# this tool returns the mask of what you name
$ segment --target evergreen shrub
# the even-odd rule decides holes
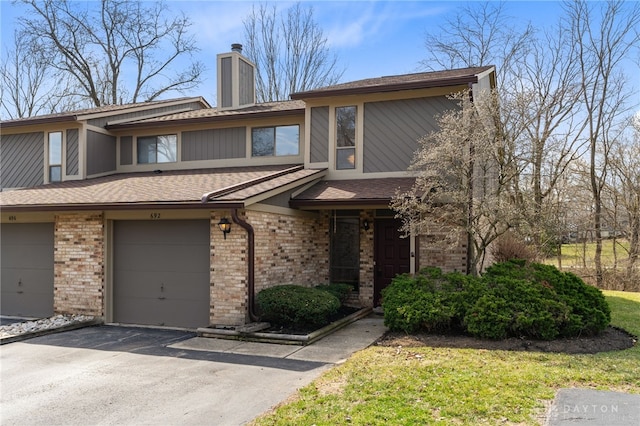
[[[610,309],[600,290],[586,284],[574,274],[562,272],[552,266],[514,260],[493,265],[479,278],[454,273],[444,274],[438,269],[425,269],[414,275],[398,275],[383,292],[383,305],[386,325],[391,329],[408,332],[457,330],[482,338],[501,339],[509,337],[525,337],[547,340],[563,337],[596,334],[606,328],[610,321]]]
[[[329,318],[337,312],[340,306],[340,300],[328,291],[296,285],[282,285],[265,289],[259,292],[255,298],[263,320],[270,322],[274,325],[299,328],[323,325],[329,322]]]

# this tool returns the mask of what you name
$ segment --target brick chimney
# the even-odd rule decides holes
[[[217,108],[223,110],[239,108],[254,105],[256,101],[255,98],[255,65],[248,59],[242,55],[242,44],[235,43],[231,45],[231,52],[217,55]]]

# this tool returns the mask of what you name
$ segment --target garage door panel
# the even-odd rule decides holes
[[[200,312],[209,308],[209,300],[204,301],[198,306],[194,306],[193,301],[169,300],[165,299],[161,300],[153,298],[131,298],[121,302],[116,308],[114,313],[118,318],[117,322],[124,323],[179,327],[185,327],[189,328],[194,327],[194,324],[204,325],[209,325],[206,322],[203,324]],[[166,312],[181,312],[181,316],[168,316]]]
[[[174,221],[118,221],[114,223],[114,287],[113,316],[114,322],[183,327],[196,327],[208,325],[209,321],[210,292],[209,288],[210,266],[209,220],[178,220]]]
[[[179,246],[175,245],[169,245],[128,244],[119,246],[119,249],[125,251],[125,253],[136,253],[136,256],[129,256],[119,259],[119,269],[135,271],[146,271],[150,270],[165,271],[185,271],[196,270],[202,266],[203,262],[208,262],[209,256],[209,251],[205,252],[201,251],[202,245],[191,244]]]
[[[50,223],[22,223],[20,224],[4,224],[0,225],[1,254],[0,259],[1,267],[0,275],[1,289],[1,298],[0,313],[7,316],[48,317],[53,315],[53,303],[54,276],[53,272],[54,232],[54,225]]]
[[[200,284],[209,281],[209,275],[204,273],[185,272],[157,273],[147,273],[143,271],[137,271],[129,273],[128,270],[126,274],[121,273],[115,276],[115,280],[118,280],[118,293],[120,298],[137,297],[148,297],[164,295],[171,298],[183,298],[195,300],[199,299],[203,297],[209,298],[209,293],[208,288]]]

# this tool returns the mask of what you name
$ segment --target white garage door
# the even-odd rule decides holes
[[[210,270],[209,220],[169,220],[167,221],[114,221],[114,240],[113,317],[114,322],[134,324],[195,328],[209,325],[210,289]]]
[[[0,314],[8,316],[33,317],[48,317],[53,315],[54,265],[54,223],[15,223],[0,225],[0,235],[1,295]]]

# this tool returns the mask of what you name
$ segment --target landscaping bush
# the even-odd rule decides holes
[[[599,333],[610,323],[610,310],[600,290],[587,285],[576,275],[559,271],[553,266],[529,263],[523,260],[517,260],[492,265],[480,279],[456,273],[443,274],[437,269],[426,269],[415,275],[398,275],[382,293],[385,323],[390,329],[408,332],[458,329],[478,337],[496,339],[511,337],[528,337],[545,340],[549,340],[562,336],[574,336]]]
[[[519,337],[529,337],[545,340],[550,340],[558,337],[561,326],[567,321],[570,310],[564,303],[556,300],[553,293],[550,289],[527,280],[517,279],[506,276],[497,276],[490,280],[484,279],[486,286],[484,293],[467,312],[464,321],[467,331],[474,336],[493,339],[501,339],[512,336]]]
[[[438,268],[428,268],[415,275],[404,274],[395,277],[390,285],[382,291],[385,325],[394,330],[401,330],[407,332],[414,332],[422,329],[430,331],[441,330],[446,330],[457,327],[461,322],[466,305],[464,295],[474,278],[455,273],[443,275]]]
[[[340,306],[340,300],[329,292],[313,288],[292,285],[281,285],[262,290],[256,295],[256,301],[261,313],[262,319],[276,325],[297,328],[312,327],[324,325],[329,322],[329,317],[337,312]]]
[[[577,276],[570,272],[562,272],[554,266],[535,263],[530,264],[520,261],[511,261],[493,265],[489,267],[483,276],[483,280],[491,280],[497,277],[507,277],[526,280],[534,284],[551,290],[550,297],[566,305],[569,310],[568,315],[559,326],[559,336],[572,336],[596,334],[606,328],[610,322],[610,309],[601,291],[595,287],[587,285]]]
[[[515,259],[520,259],[528,261],[532,261],[535,260],[535,252],[520,239],[515,235],[511,233],[508,233],[503,235],[494,242],[491,247],[490,252],[495,262],[503,262]]]
[[[316,289],[328,292],[336,297],[340,302],[343,306],[350,294],[353,289],[352,285],[341,283],[330,283],[332,284],[321,285],[315,286]]]

